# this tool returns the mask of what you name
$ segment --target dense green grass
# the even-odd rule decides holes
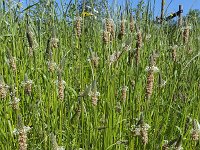
[[[129,14],[124,13],[126,33],[122,40],[117,38],[120,31],[120,19],[115,21],[116,36],[113,41],[107,44],[103,43],[102,37],[104,24],[103,18],[86,17],[81,21],[82,32],[80,38],[76,36],[74,27],[76,19],[69,23],[64,18],[57,15],[57,10],[52,6],[48,8],[51,15],[47,14],[41,12],[42,8],[37,5],[28,9],[20,16],[17,8],[9,6],[4,13],[2,5],[1,8],[0,28],[1,32],[0,39],[0,66],[1,84],[6,89],[7,93],[6,97],[1,99],[0,104],[0,149],[19,149],[18,135],[13,134],[14,128],[22,130],[24,126],[30,126],[31,130],[27,132],[27,139],[28,149],[56,149],[56,144],[63,146],[67,149],[133,149],[146,149],[150,150],[161,149],[165,140],[172,140],[178,138],[175,142],[181,139],[181,145],[185,150],[199,149],[199,141],[192,141],[191,135],[194,119],[199,120],[200,92],[200,50],[200,26],[198,22],[186,20],[191,27],[188,43],[184,43],[182,34],[185,27],[184,22],[182,27],[174,26],[168,23],[161,25],[155,23],[144,15],[147,11],[145,6],[143,15],[140,20],[135,20],[135,26],[140,29],[142,36],[142,47],[140,50],[140,56],[139,65],[136,65],[135,56],[129,64],[129,55],[136,52],[137,33],[136,28],[132,34],[129,29]],[[150,57],[154,51],[158,56],[156,64],[160,71],[154,74],[153,92],[149,100],[146,99],[147,72],[145,68],[150,65]],[[57,63],[57,69],[51,72],[48,68],[49,55],[47,52],[48,39],[53,36],[59,39],[58,47],[52,48],[52,54],[51,61]],[[143,127],[145,123],[149,125],[148,136],[148,143],[144,146],[141,136],[134,136],[134,130],[139,127]],[[33,34],[33,40],[37,42],[36,47],[33,46],[33,55],[28,54],[30,50],[27,35],[27,22],[28,20],[30,29]],[[124,45],[129,46],[130,50],[122,53],[121,57],[115,62],[109,65],[109,56],[117,51],[121,52],[125,49]],[[92,65],[91,56],[91,51],[96,53],[99,58],[99,63],[96,68]],[[59,99],[59,81],[64,80],[64,100]],[[90,94],[96,93],[99,92],[98,101],[97,106],[93,106]],[[20,99],[19,108],[14,109],[10,103],[15,97]],[[27,80],[33,80],[32,89],[29,95],[25,89]],[[176,61],[173,61],[172,54],[172,46],[177,45],[177,52]],[[16,58],[16,71],[14,71],[11,65],[11,57]],[[122,100],[122,90],[124,86],[128,87],[126,94],[126,98]],[[200,133],[200,128],[195,129]],[[28,18],[25,14],[29,14]]]

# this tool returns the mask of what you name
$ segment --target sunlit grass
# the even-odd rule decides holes
[[[138,21],[134,15],[134,23],[130,14],[123,12],[123,21],[120,16],[106,19],[112,20],[111,25],[100,16],[89,16],[80,19],[76,12],[69,11],[72,22],[67,21],[64,17],[58,16],[63,10],[55,5],[48,4],[44,11],[44,6],[36,5],[29,7],[21,14],[18,5],[6,5],[5,13],[1,5],[0,31],[0,72],[0,149],[26,149],[106,149],[146,149],[151,150],[164,149],[164,146],[177,149],[181,147],[185,149],[198,149],[200,129],[199,121],[200,76],[199,43],[200,25],[196,22],[187,20],[187,26],[184,22],[182,28],[167,22],[160,24],[154,23],[152,19],[146,16],[146,9],[139,10],[141,15]],[[193,28],[188,28],[189,24]]]

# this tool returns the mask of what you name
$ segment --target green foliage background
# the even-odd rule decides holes
[[[181,144],[184,149],[199,149],[199,141],[192,141],[191,134],[194,119],[199,120],[200,92],[200,50],[200,35],[199,10],[191,10],[185,19],[191,27],[190,32],[188,44],[183,43],[182,31],[185,29],[185,21],[181,27],[164,21],[163,25],[155,23],[153,20],[152,12],[147,5],[141,2],[136,10],[122,11],[123,15],[126,20],[126,32],[125,37],[121,40],[116,37],[113,41],[106,45],[102,40],[102,36],[105,19],[97,15],[97,20],[93,17],[86,17],[81,21],[82,33],[80,38],[76,37],[75,30],[76,15],[78,3],[71,4],[66,16],[64,14],[66,6],[63,2],[61,8],[54,2],[44,2],[32,4],[26,8],[20,8],[20,4],[10,1],[6,1],[5,6],[1,4],[0,11],[0,66],[1,84],[5,83],[8,85],[6,98],[0,100],[0,149],[19,149],[18,135],[13,134],[14,128],[19,128],[19,123],[32,128],[27,134],[28,149],[53,149],[53,145],[50,134],[56,135],[56,141],[58,145],[63,146],[67,149],[138,149],[146,149],[150,150],[161,149],[165,139],[170,141],[181,136]],[[149,58],[154,51],[159,55],[156,65],[160,71],[154,74],[154,78],[153,93],[150,100],[146,100],[145,95],[145,90],[147,81],[147,73],[145,69],[149,64]],[[132,11],[136,12],[135,27],[141,30],[143,41],[143,45],[140,51],[140,64],[136,66],[134,58],[129,64],[129,57],[130,53],[135,54],[135,50],[137,38],[137,33],[136,29],[132,34],[129,29],[129,18]],[[47,58],[48,56],[46,52],[48,39],[53,36],[59,39],[59,46],[52,49],[52,59],[62,71],[56,70],[53,73],[48,70]],[[148,145],[143,145],[141,137],[133,135],[134,125],[137,125],[140,119],[141,112],[144,117],[143,121],[151,126],[148,132]],[[96,80],[96,89],[100,94],[97,106],[94,107],[91,102],[91,97],[87,95],[81,98],[79,93],[83,91]],[[30,26],[38,45],[34,50],[32,58],[29,55],[29,46],[26,34],[27,26]],[[122,57],[115,63],[110,66],[108,62],[109,56],[115,52],[124,50],[124,45],[130,46],[130,51],[123,53]],[[64,92],[64,100],[58,99],[58,87],[56,83],[59,75],[66,82]],[[25,79],[25,75],[33,81],[32,90],[31,94],[26,94],[22,83]],[[99,65],[95,69],[88,60],[91,56],[91,51],[96,53],[99,58]],[[15,110],[10,103],[14,89],[15,87],[15,97],[20,98],[19,109]],[[116,14],[114,21],[117,36],[119,32],[121,12],[119,8]],[[174,62],[171,56],[171,46],[178,45],[177,52],[177,60]],[[16,57],[16,62],[17,70],[13,71],[9,61],[11,57]],[[121,98],[123,86],[127,86],[126,99],[123,103]],[[19,122],[19,116],[22,116],[22,122]],[[81,116],[76,115],[79,111]],[[165,85],[162,84],[166,81]]]

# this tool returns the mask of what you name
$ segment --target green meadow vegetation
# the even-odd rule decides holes
[[[90,11],[85,10],[89,8],[86,2],[79,3],[75,1],[66,4],[61,0],[59,5],[53,0],[35,2],[31,0],[26,7],[20,3],[10,0],[6,1],[2,0],[0,6],[0,139],[0,149],[5,150],[17,149],[24,150],[64,150],[121,150],[125,149],[136,150],[165,150],[169,149],[180,150],[200,150],[199,138],[200,134],[200,26],[200,20],[194,12],[187,16],[183,16],[182,20],[166,21],[159,23],[155,21],[153,2],[149,0],[146,4],[141,0],[134,10],[130,4],[124,8],[108,6],[105,0],[98,4],[90,0]]]

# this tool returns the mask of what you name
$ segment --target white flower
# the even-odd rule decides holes
[[[141,128],[136,128],[133,130],[134,136],[139,136],[141,133]]]
[[[128,90],[128,87],[127,86],[123,86],[121,89],[121,90],[126,91]]]
[[[88,96],[100,96],[100,93],[98,92],[90,91],[88,94]]]
[[[134,136],[140,136],[141,135],[141,131],[146,130],[144,131],[149,131],[147,130],[151,127],[146,123],[139,125],[137,127],[136,126],[134,130],[131,131],[133,132]]]
[[[98,53],[92,52],[90,57],[86,60],[90,61],[88,62],[93,61],[98,61],[99,59],[98,55],[96,54]]]
[[[177,49],[178,47],[178,45],[174,45],[169,47],[172,49]]]
[[[150,125],[146,123],[143,125],[143,127],[146,131],[147,130],[150,128]]]
[[[33,81],[32,80],[28,80],[27,82],[26,80],[26,83],[31,84],[33,84]]]
[[[30,131],[31,129],[32,128],[28,126],[24,126],[22,130],[24,130],[25,133]],[[21,129],[18,129],[14,128],[13,133],[14,135],[18,135],[20,130]]]
[[[28,126],[24,126],[24,128],[23,128],[25,132],[29,132],[31,129],[32,128]]]
[[[65,150],[65,147],[63,146],[59,146],[58,145],[57,150]]]
[[[81,17],[78,16],[73,19],[77,21],[82,21],[83,20],[82,17]]]
[[[18,135],[19,133],[17,129],[15,128],[14,127],[13,133],[14,135]]]
[[[87,5],[85,6],[88,11],[92,11],[92,7]],[[93,9],[94,13],[99,13],[94,7]]]
[[[147,66],[145,70],[145,71],[149,72],[147,71],[159,72],[159,68],[155,66]]]
[[[109,60],[110,66],[113,62],[118,61],[116,60],[120,57],[121,53],[122,52],[119,51],[115,52],[111,55],[109,56]]]
[[[60,81],[58,80],[54,81],[54,82],[58,87],[58,85]],[[64,85],[66,85],[66,82],[63,80],[61,80],[61,83]]]
[[[7,84],[3,83],[2,84],[0,80],[0,88],[3,88],[8,89],[9,87]]]
[[[35,83],[31,80],[29,78],[27,81],[23,81],[21,84],[23,85],[21,86],[24,86],[28,84],[30,84],[28,85]]]
[[[9,104],[16,104],[20,102],[20,99],[16,97],[14,97],[13,101],[10,101]]]
[[[191,30],[192,28],[192,26],[191,25],[187,25],[187,26],[181,28],[181,29],[183,32],[186,28],[187,29]]]
[[[131,50],[131,46],[124,43],[123,42],[122,47],[124,50],[126,52]]]
[[[58,66],[57,65],[56,63],[51,61],[47,61],[47,65],[49,66],[50,65],[54,67]]]

